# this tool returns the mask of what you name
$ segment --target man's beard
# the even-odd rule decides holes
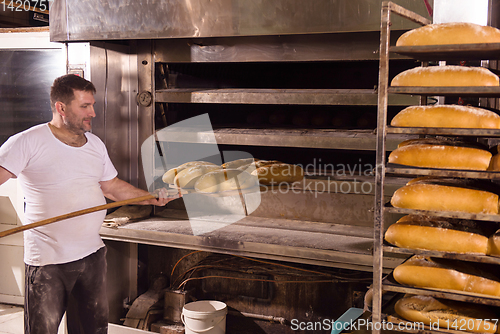
[[[67,129],[72,132],[76,134],[83,134],[91,130],[91,128],[87,129],[86,130],[85,126],[83,122],[87,119],[83,119],[79,121],[77,121],[73,120],[72,117],[67,117],[64,119],[64,123]]]

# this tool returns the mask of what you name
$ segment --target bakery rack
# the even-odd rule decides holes
[[[448,136],[500,137],[500,130],[482,129],[426,128],[404,128],[387,126],[387,103],[389,94],[420,95],[421,104],[425,104],[428,96],[490,97],[495,98],[500,97],[500,87],[389,87],[389,65],[390,53],[397,53],[423,62],[424,67],[427,61],[458,60],[473,60],[496,59],[500,51],[500,44],[441,45],[429,46],[390,46],[391,15],[396,14],[422,25],[431,24],[429,20],[390,1],[382,3],[378,100],[378,110],[375,211],[374,228],[374,267],[372,317],[374,323],[381,322],[384,318],[382,310],[382,294],[387,291],[399,293],[417,293],[442,298],[500,306],[500,298],[482,295],[446,290],[429,289],[404,286],[396,282],[390,275],[382,279],[383,255],[389,253],[406,254],[410,256],[416,254],[466,261],[471,261],[493,266],[500,265],[500,258],[485,256],[399,248],[384,244],[384,217],[388,214],[416,214],[496,222],[500,221],[499,215],[461,213],[457,212],[416,210],[394,208],[384,202],[385,175],[403,177],[435,176],[495,180],[500,180],[500,172],[489,172],[411,167],[386,163],[387,134],[439,135]],[[380,329],[373,326],[373,333],[379,333]]]

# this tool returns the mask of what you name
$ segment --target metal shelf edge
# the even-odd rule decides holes
[[[388,126],[385,131],[389,134],[403,134],[426,135],[438,135],[461,136],[468,136],[493,137],[500,137],[500,129],[483,129],[461,128],[435,128],[413,127],[396,127]]]
[[[475,254],[468,254],[447,252],[439,251],[435,251],[416,249],[403,248],[392,246],[383,245],[383,249],[385,253],[398,254],[403,254],[412,255],[414,254],[432,257],[438,257],[442,258],[460,260],[472,262],[477,262],[493,264],[500,265],[500,257],[494,257],[485,255]]]
[[[371,151],[376,149],[376,135],[373,130],[366,130],[362,131],[356,130],[326,129],[271,129],[227,128],[214,129],[212,132],[206,131],[202,132],[191,129],[187,129],[184,131],[179,130],[177,135],[170,131],[165,135],[160,129],[156,134],[159,142],[166,141],[172,142],[175,137],[175,142],[235,145],[268,146],[312,148],[350,150],[366,150]],[[396,135],[388,139],[387,151],[391,151],[397,148],[397,145],[402,141],[413,137],[402,135],[400,136]]]
[[[474,294],[462,293],[457,291],[449,290],[442,290],[426,288],[422,288],[414,287],[392,284],[383,283],[382,287],[384,291],[388,291],[412,294],[434,296],[432,297],[449,299],[466,302],[477,303],[493,306],[500,306],[500,298],[496,298],[493,296]]]
[[[223,239],[218,244],[213,241],[209,244],[202,241],[207,238],[199,236],[187,236],[176,233],[172,233],[138,230],[111,229],[102,227],[100,233],[102,238],[106,240],[122,241],[167,247],[171,247],[229,254],[241,255],[274,260],[333,267],[371,272],[373,270],[372,263],[372,256],[367,254],[365,255],[329,250],[321,250],[296,247],[273,245],[251,242],[239,242],[237,250],[231,247],[231,242],[225,244]],[[396,266],[403,261],[390,258],[383,270],[387,275]]]
[[[449,177],[466,178],[470,178],[492,180],[500,180],[500,172],[494,171],[484,171],[462,170],[442,169],[411,167],[412,166],[400,167],[395,167],[389,164],[386,168],[386,174],[402,175],[415,177],[420,176],[436,176]]]
[[[172,89],[157,90],[155,93],[155,101],[166,103],[203,103],[226,104],[262,104],[305,105],[357,105],[376,106],[378,99],[377,92],[371,89],[236,89]],[[395,94],[390,96],[389,101],[389,105],[400,106],[406,106],[418,103],[418,98],[403,98]]]
[[[426,210],[406,209],[390,207],[385,207],[383,210],[389,213],[410,214],[442,217],[457,218],[461,219],[478,220],[485,221],[500,222],[500,215],[496,214],[476,214],[466,213],[451,211],[434,211]]]
[[[457,96],[494,97],[500,97],[500,87],[496,86],[474,87],[426,87],[396,86],[392,86],[388,88],[388,94],[404,94],[415,95],[438,96]]]
[[[389,47],[389,52],[420,60],[461,60],[480,59],[485,60],[497,58],[500,51],[500,43],[480,43],[476,44],[459,44],[437,45],[402,46],[393,46]]]

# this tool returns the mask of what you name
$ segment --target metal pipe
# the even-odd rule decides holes
[[[282,325],[286,325],[286,319],[282,317],[269,316],[257,314],[235,311],[228,311],[228,314],[235,316],[238,316],[250,318],[272,322],[280,323]]]

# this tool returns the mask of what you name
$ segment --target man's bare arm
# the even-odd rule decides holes
[[[101,186],[104,196],[112,200],[116,201],[128,199],[147,195],[149,194],[147,191],[137,188],[126,182],[122,180],[117,177],[113,179],[108,181],[100,181]],[[172,196],[168,197],[166,191],[160,191],[158,199],[153,199],[137,203],[137,204],[146,205],[150,204],[159,206],[163,206],[173,199],[177,198],[177,196],[173,197]]]
[[[0,185],[4,183],[11,178],[15,178],[17,177],[6,169],[1,166],[0,167]]]

